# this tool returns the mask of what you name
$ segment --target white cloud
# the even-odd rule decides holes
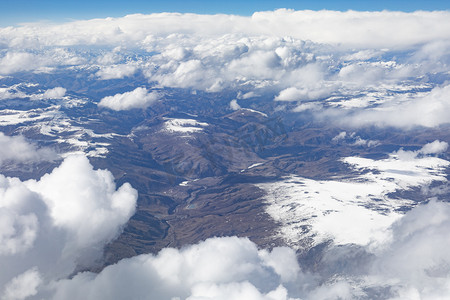
[[[251,17],[243,17],[231,15],[204,15],[169,13],[145,15],[139,14],[116,18],[97,19],[85,21],[76,21],[59,25],[47,24],[33,24],[16,27],[0,28],[2,42],[10,47],[21,47],[57,45],[68,46],[80,44],[95,45],[107,45],[138,44],[146,39],[149,43],[161,37],[167,37],[173,34],[181,36],[185,35],[212,36],[221,37],[227,34],[243,34],[247,36],[267,35],[283,37],[288,36],[298,39],[324,43],[347,45],[351,47],[356,47],[361,45],[380,48],[389,47],[407,47],[432,41],[448,39],[450,30],[449,12],[445,11],[428,12],[420,11],[412,13],[392,12],[363,12],[349,11],[345,12],[329,11],[297,11],[281,9],[280,10],[254,13]],[[328,28],[334,28],[331,34]]]
[[[337,96],[349,97],[366,93],[370,89],[392,91],[388,86],[402,87],[412,78],[423,80],[429,72],[447,72],[450,55],[447,47],[450,42],[448,12],[375,12],[295,11],[282,9],[271,12],[258,12],[250,17],[219,15],[174,14],[130,15],[125,17],[77,21],[61,24],[35,24],[0,29],[1,42],[8,48],[0,62],[6,75],[21,71],[49,71],[54,68],[76,65],[93,72],[92,76],[101,80],[122,78],[133,75],[137,70],[141,70],[151,83],[159,87],[170,87],[196,89],[211,92],[219,92],[225,89],[233,89],[251,91],[237,97],[244,99],[248,97],[274,95],[277,101],[312,101]],[[375,123],[381,126],[408,127],[400,122],[408,122],[415,118],[394,118],[391,111],[387,115],[389,121],[375,115],[377,110],[365,109],[360,112],[356,111],[342,120],[355,126]],[[420,119],[429,127],[446,121],[438,113],[437,121]],[[323,107],[317,105],[313,107],[301,106],[295,111],[314,110],[316,114]],[[127,109],[140,106],[136,104],[122,106],[116,103],[109,106],[114,109]],[[81,46],[88,49],[86,53],[81,54],[71,46]],[[408,116],[417,112],[410,104]],[[353,98],[362,107],[370,104]],[[392,104],[392,111],[398,111],[398,104]],[[90,45],[102,51],[89,50]],[[91,66],[100,64],[99,70]],[[398,50],[404,50],[404,54],[398,54]],[[5,92],[3,98],[11,96]],[[389,107],[378,108],[389,111]],[[334,29],[330,35],[329,27]]]
[[[7,52],[0,60],[0,74],[6,75],[17,72],[33,70],[43,66],[45,64],[40,57],[30,53],[24,52]]]
[[[278,101],[294,101],[303,100],[301,99],[306,93],[306,91],[303,91],[298,89],[294,87],[290,87],[281,91],[278,96],[275,97],[275,100]]]
[[[48,161],[52,161],[58,158],[56,152],[51,149],[47,148],[40,148],[35,145],[30,143],[22,136],[7,136],[0,132],[0,164],[10,161],[15,162],[29,162]]]
[[[114,239],[134,212],[138,193],[127,183],[116,189],[112,174],[106,170],[94,170],[85,156],[70,156],[58,167],[38,180],[21,181],[17,178],[7,178],[0,174],[0,264],[2,268],[0,272],[0,299],[21,299],[39,292],[52,280],[63,278],[71,274],[76,266],[89,266],[101,255],[104,244]]]
[[[30,99],[32,100],[36,100],[55,99],[59,99],[64,97],[66,93],[66,89],[62,87],[54,87],[56,88],[49,89],[44,92],[45,93],[39,94],[34,94],[30,95]]]
[[[137,68],[136,66],[128,64],[120,64],[118,65],[108,66],[100,69],[96,74],[100,79],[104,80],[115,79],[119,79],[133,75],[136,72]]]
[[[21,182],[17,179],[11,178],[7,178],[0,174],[0,190],[2,195],[0,205],[0,255],[13,255],[22,253],[31,248],[36,239],[39,226],[39,222],[36,213],[27,207],[36,207],[36,204],[31,203],[37,198],[30,191],[24,188]]]
[[[133,109],[134,108],[138,108],[145,109],[161,97],[157,92],[148,92],[146,88],[139,87],[132,91],[121,94],[120,93],[113,96],[108,96],[103,98],[98,105],[101,107],[106,107],[116,111]]]
[[[364,87],[377,85],[381,82],[385,82],[389,79],[399,79],[407,77],[415,71],[413,66],[398,64],[394,61],[385,61],[369,62],[363,61],[365,62],[358,62],[345,65],[339,70],[338,77],[341,80],[345,83]]]
[[[290,87],[280,91],[279,95],[274,98],[274,100],[279,101],[291,101],[314,100],[319,100],[330,95],[331,91],[328,87],[323,86],[321,87],[314,87],[304,88]]]
[[[38,271],[37,268],[32,268],[12,279],[5,287],[4,296],[3,294],[2,300],[17,300],[26,299],[26,298],[37,294],[37,287],[41,284],[42,280]]]
[[[448,203],[438,202],[431,202],[426,205],[420,205],[409,212],[392,227],[393,231],[392,241],[379,255],[373,266],[373,271],[382,283],[392,282],[395,288],[395,296],[408,295],[416,295],[418,299],[445,299],[450,291],[450,256],[448,251],[450,236],[447,229],[450,224],[450,207]]]
[[[192,288],[192,294],[186,299],[191,300],[237,300],[241,299],[258,300],[284,300],[293,299],[289,297],[286,289],[282,286],[280,286],[276,289],[266,294],[262,293],[254,286],[248,282],[242,282],[238,283],[233,283],[217,285],[218,284],[206,283],[197,285]]]
[[[242,94],[242,92],[238,92],[237,99],[246,99],[258,97],[259,95],[253,91],[252,91]]]
[[[376,86],[391,80],[398,81],[414,76],[419,77],[430,71],[446,71],[445,63],[449,58],[447,46],[450,41],[448,12],[419,12],[411,13],[389,12],[375,12],[295,11],[282,9],[271,12],[259,12],[250,17],[219,15],[174,14],[130,15],[125,17],[77,21],[61,24],[35,24],[0,29],[3,43],[10,49],[2,59],[4,74],[10,74],[19,71],[29,71],[58,66],[101,64],[96,76],[101,80],[127,77],[141,68],[150,81],[162,86],[200,89],[213,92],[232,87],[253,88],[256,95],[268,90],[260,89],[269,87],[271,92],[279,93],[278,100],[313,100],[329,96],[341,87],[356,88],[354,84]],[[382,56],[398,49],[405,49],[411,52],[410,59],[396,59],[384,61]],[[87,46],[105,47],[107,51],[88,53],[83,57],[69,46]],[[138,55],[127,57],[126,50]],[[149,52],[142,54],[141,48]],[[334,29],[330,35],[329,27]]]
[[[346,140],[345,139],[347,136],[347,132],[343,131],[341,132],[332,139],[333,142],[338,142],[342,140]]]
[[[217,74],[219,65],[212,64],[211,67],[207,67],[200,59],[191,59],[191,60],[179,62],[169,61],[162,65],[156,74],[148,74],[149,79],[157,82],[163,86],[185,88],[194,88],[203,90],[220,91],[220,80],[216,79],[221,77]]]
[[[121,299],[128,298],[133,299],[146,298],[149,294],[156,299],[209,299],[291,299],[296,290],[288,291],[287,287],[299,280],[299,268],[294,251],[287,248],[276,248],[271,252],[257,249],[256,245],[247,239],[234,237],[209,239],[196,245],[191,245],[180,250],[167,248],[162,250],[158,255],[142,255],[120,261],[118,264],[106,267],[100,274],[84,273],[78,274],[74,278],[60,281],[55,284],[55,299]],[[133,289],[125,288],[133,285]]]
[[[394,153],[398,157],[403,160],[413,160],[417,158],[419,156],[424,156],[432,154],[439,154],[447,150],[448,148],[448,143],[439,141],[440,140],[436,140],[433,142],[429,143],[425,145],[420,149],[415,151],[406,151],[402,149],[399,150]]]
[[[241,109],[241,107],[238,103],[236,99],[232,99],[234,100],[230,101],[230,108],[233,110],[237,110]]]
[[[167,57],[170,59],[181,61],[179,60],[185,60],[192,52],[192,51],[182,47],[173,47],[175,48],[168,49],[162,53],[162,55]]]
[[[350,145],[355,146],[361,146],[374,147],[380,145],[380,141],[367,139],[364,139],[357,135],[356,136],[356,132],[352,132],[351,134],[347,134],[347,132],[343,131],[339,133],[339,134],[332,138],[332,142],[339,143],[346,142]]]
[[[109,65],[118,63],[123,57],[121,54],[122,49],[123,50],[121,46],[117,46],[111,51],[97,58],[97,62],[101,64],[102,65]]]
[[[53,99],[60,98],[64,97],[66,93],[66,89],[61,87],[55,87],[55,88],[47,90],[44,92],[43,97],[45,99]]]
[[[381,144],[379,141],[373,140],[367,140],[360,137],[356,137],[356,139],[353,143],[352,145],[357,146],[362,146],[373,147],[377,146]]]
[[[357,299],[357,298],[354,292],[354,287],[344,280],[343,280],[332,283],[328,283],[318,287],[309,294],[309,299],[326,300],[331,299],[335,300],[346,299]]]
[[[436,140],[423,146],[419,151],[419,153],[424,154],[438,154],[444,152],[448,149],[448,145],[449,146],[447,142],[443,142],[438,140]]]
[[[450,22],[445,19],[448,12],[438,12],[432,13],[419,11],[414,13],[390,12],[363,12],[349,11],[345,12],[331,11],[294,11],[281,9],[273,12],[260,12],[253,15],[251,20],[257,23],[265,23],[263,29],[271,28],[271,32],[281,33],[306,40],[310,40],[322,43],[332,43],[357,46],[362,44],[373,47],[399,47],[409,45],[414,42],[421,43],[435,39],[448,39],[448,34],[439,29],[430,36],[422,26],[437,26],[437,22],[443,21],[443,28],[449,28]],[[332,34],[328,29],[333,28]],[[421,18],[421,22],[416,21]]]
[[[122,225],[126,223],[134,212],[137,193],[127,182],[116,191],[113,175],[108,170],[94,170],[85,156],[68,156],[63,163],[49,174],[45,175],[38,181],[31,180],[26,183],[29,188],[40,195],[48,208],[54,225],[71,233],[73,238],[68,242],[67,251],[75,251],[71,248],[77,249],[107,242],[114,238]]]
[[[0,88],[0,100],[10,99],[15,97],[20,98],[22,98],[23,95],[16,92],[9,88]]]
[[[354,53],[349,54],[343,57],[344,60],[350,60],[348,61],[357,60],[367,60],[378,56],[382,54],[382,52],[381,51],[377,51],[370,49],[366,49],[368,50],[361,50]]]
[[[314,111],[318,111],[322,109],[322,105],[320,103],[314,102],[310,102],[306,103],[302,103],[291,110],[294,112],[301,112],[310,110]]]

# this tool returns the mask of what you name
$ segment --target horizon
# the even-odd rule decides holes
[[[163,3],[152,1],[135,0],[127,1],[118,0],[112,1],[101,0],[95,2],[84,0],[73,3],[61,3],[54,0],[37,1],[20,0],[16,1],[7,1],[0,3],[0,27],[19,26],[23,24],[44,22],[57,23],[64,23],[72,21],[112,17],[121,17],[132,14],[177,13],[189,13],[206,15],[223,14],[229,15],[250,16],[255,12],[266,11],[272,11],[284,8],[298,11],[307,10],[318,11],[322,10],[339,11],[396,11],[408,13],[418,11],[448,11],[450,6],[447,2],[438,0],[424,2],[418,1],[379,1],[375,2],[361,1],[329,1],[325,0],[319,1],[292,1],[288,0],[282,1],[248,1],[244,3],[233,0],[225,3],[221,2],[193,1],[185,2],[177,0],[167,1]]]

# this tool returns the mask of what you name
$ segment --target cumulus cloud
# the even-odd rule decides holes
[[[447,250],[449,246],[449,234],[447,229],[450,224],[450,205],[446,203],[433,201],[428,204],[419,206],[408,213],[393,226],[393,232],[392,241],[387,248],[380,253],[372,268],[377,275],[384,281],[394,282],[394,297],[400,297],[406,295],[415,295],[419,299],[443,299],[449,295],[450,273],[450,256]]]
[[[66,277],[78,266],[89,266],[101,255],[103,245],[117,236],[121,229],[134,212],[138,193],[127,182],[117,190],[112,175],[108,170],[94,170],[85,156],[69,156],[60,166],[38,180],[31,180],[23,182],[17,178],[11,178],[0,175],[0,264],[2,268],[0,272],[0,299],[22,299],[36,294],[52,280]]]
[[[136,66],[127,64],[122,64],[118,65],[108,66],[100,69],[96,74],[100,79],[104,80],[115,79],[119,79],[133,75],[136,72],[137,68]]]
[[[211,68],[199,59],[192,59],[187,61],[175,62],[169,62],[166,64],[162,65],[160,70],[154,74],[147,74],[151,80],[157,81],[162,86],[185,88],[194,88],[204,90],[212,91],[212,92],[221,90],[220,81],[217,71],[217,65],[212,64]]]
[[[332,142],[337,143],[345,142],[351,145],[356,146],[362,146],[373,147],[377,146],[381,144],[380,141],[375,140],[365,139],[357,135],[355,131],[349,134],[345,131],[343,131],[331,139]]]
[[[7,75],[13,73],[24,71],[34,70],[45,65],[41,58],[33,54],[25,52],[7,52],[0,60],[0,74]]]
[[[7,178],[2,175],[0,178],[0,189],[2,192],[2,201],[0,204],[1,227],[0,238],[0,255],[13,255],[22,253],[31,248],[36,238],[39,225],[38,217],[28,206],[36,208],[40,212],[40,206],[33,203],[35,195],[23,187],[22,183],[17,179],[11,178]]]
[[[237,110],[241,109],[241,107],[238,103],[236,99],[232,99],[234,100],[230,101],[230,108],[233,110]]]
[[[246,93],[238,92],[237,99],[247,99],[252,98],[260,96],[253,91],[251,91]]]
[[[51,99],[60,98],[64,97],[66,93],[66,89],[61,87],[55,87],[55,88],[47,90],[44,92],[43,97],[45,99]]]
[[[157,299],[280,299],[294,299],[295,289],[288,290],[289,286],[299,280],[299,268],[294,251],[287,248],[276,248],[271,252],[264,250],[258,250],[255,244],[244,238],[228,237],[226,238],[212,238],[198,244],[189,246],[180,250],[167,248],[163,250],[156,256],[148,254],[122,260],[118,264],[107,267],[100,274],[86,273],[77,274],[74,278],[60,281],[55,284],[55,299],[118,299],[129,298],[134,299],[145,298],[149,295]],[[133,285],[133,289],[126,288]]]
[[[2,100],[14,98],[22,98],[26,97],[26,95],[15,90],[10,88],[0,88],[0,100]]]
[[[390,238],[376,249],[360,249],[356,251],[350,247],[346,251],[345,247],[328,249],[322,262],[324,268],[339,266],[330,273],[331,279],[326,276],[322,277],[324,284],[318,286],[309,292],[307,299],[372,299],[380,296],[384,299],[444,299],[449,295],[450,273],[450,257],[448,253],[449,234],[447,228],[450,218],[450,204],[443,202],[432,201],[427,204],[423,204],[414,208],[389,227]],[[353,260],[358,262],[354,265],[348,262]],[[361,260],[363,253],[367,256]]]
[[[275,97],[275,100],[280,101],[295,101],[302,100],[302,96],[303,98],[306,94],[306,91],[303,91],[298,89],[294,87],[290,87],[281,91],[278,96]]]
[[[448,143],[437,140],[436,140],[432,142],[424,145],[421,149],[414,151],[406,151],[402,149],[400,149],[393,154],[397,156],[401,159],[406,160],[411,160],[423,155],[439,154],[446,151],[448,148]]]
[[[139,108],[144,109],[160,98],[160,95],[155,91],[149,92],[146,88],[140,87],[132,91],[105,97],[97,104],[101,107],[106,107],[116,111],[133,109],[134,108]]]
[[[27,181],[28,188],[40,195],[48,208],[54,225],[71,233],[72,239],[68,241],[67,252],[94,244],[102,244],[114,238],[122,225],[126,223],[134,212],[137,193],[127,182],[116,191],[113,175],[108,170],[94,170],[85,156],[70,156],[64,160],[62,164],[53,170],[51,174],[44,175],[39,181]]]
[[[58,67],[69,67],[75,65],[80,65],[85,63],[90,59],[78,55],[75,51],[59,47],[58,45],[52,45],[48,48],[44,49],[37,49],[33,47],[29,48],[27,47],[13,50],[16,47],[12,47],[5,52],[0,53],[0,74],[4,75],[8,75],[20,72],[48,73],[53,71]]]
[[[444,152],[448,149],[448,145],[449,146],[447,142],[443,142],[438,140],[436,140],[423,146],[419,151],[419,153],[424,154],[438,154]]]
[[[345,140],[345,139],[347,136],[347,132],[343,131],[341,132],[332,139],[333,142],[338,142],[344,140]]]
[[[37,268],[33,268],[15,277],[6,285],[4,293],[2,299],[9,300],[17,300],[26,299],[26,298],[37,294],[37,289],[39,285],[40,285],[42,281],[41,276]]]
[[[49,89],[44,92],[45,93],[39,94],[32,94],[30,97],[31,100],[38,100],[53,99],[57,99],[61,98],[65,96],[67,90],[65,88],[61,87],[54,87],[56,88]]]
[[[0,133],[0,164],[7,162],[19,162],[23,163],[27,162],[52,161],[59,157],[58,156],[57,153],[53,150],[49,148],[40,148],[35,145],[30,143],[22,136],[8,136],[1,132]]]
[[[309,102],[307,103],[302,103],[292,109],[293,112],[297,112],[312,111],[317,111],[321,110],[323,106],[319,103],[315,102]]]

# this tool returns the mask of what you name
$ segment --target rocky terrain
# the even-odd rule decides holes
[[[119,80],[92,87],[89,83],[68,80],[61,83],[60,76],[44,75],[37,85],[16,84],[18,90],[31,94],[46,88],[46,84],[63,84],[71,90],[63,99],[45,100],[32,100],[28,97],[2,100],[2,131],[9,135],[22,135],[39,146],[51,148],[61,157],[81,151],[87,154],[95,168],[107,169],[112,172],[118,185],[128,181],[139,193],[137,210],[119,237],[105,248],[102,266],[114,263],[123,258],[145,253],[156,253],[166,247],[180,247],[213,237],[230,236],[248,237],[263,248],[285,245],[294,246],[311,267],[321,260],[321,249],[333,241],[332,237],[314,243],[315,230],[307,220],[298,222],[299,240],[294,242],[281,233],[286,223],[268,212],[270,191],[266,187],[292,176],[321,181],[339,181],[358,180],[359,175],[374,171],[366,168],[356,169],[341,159],[348,157],[360,157],[377,161],[388,158],[389,154],[400,149],[415,150],[434,140],[450,141],[449,131],[446,126],[405,131],[391,128],[368,127],[354,131],[348,128],[313,119],[309,113],[293,113],[287,109],[276,111],[276,103],[255,98],[246,100],[246,108],[231,110],[227,105],[229,94],[195,93],[174,89],[164,91],[165,99],[145,110],[114,111],[97,107],[95,99],[125,89],[124,82]],[[418,203],[427,201],[430,196],[417,185],[389,191],[389,197],[402,204],[392,202],[383,208],[387,211],[406,212]],[[31,166],[5,162],[3,166],[3,174],[23,179],[36,178],[50,171],[62,159],[55,156],[54,161],[40,161]],[[4,86],[37,78],[24,78],[19,79],[7,78],[1,81]],[[447,182],[431,180],[438,188]],[[449,160],[449,153],[439,153],[440,158]],[[448,196],[447,192],[438,196],[444,199]],[[363,201],[358,205],[370,205]],[[403,199],[412,200],[406,204]]]

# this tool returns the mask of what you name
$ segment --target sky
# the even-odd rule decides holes
[[[145,14],[163,12],[172,12],[208,14],[222,13],[226,14],[249,15],[256,11],[274,10],[280,8],[289,8],[297,10],[319,10],[323,9],[345,11],[349,10],[366,11],[378,11],[385,10],[409,12],[419,10],[450,10],[450,3],[445,0],[430,0],[426,1],[414,0],[399,0],[391,1],[387,0],[371,1],[349,0],[342,1],[324,0],[303,0],[299,1],[291,0],[278,1],[270,0],[257,0],[241,1],[237,0],[221,1],[208,1],[202,0],[190,1],[174,0],[168,1],[124,0],[99,0],[93,1],[85,0],[73,1],[43,0],[39,1],[31,0],[1,0],[0,5],[0,27],[8,26],[26,22],[36,22],[41,21],[62,22],[74,19],[85,19],[111,17],[120,17],[128,14],[141,13]]]

